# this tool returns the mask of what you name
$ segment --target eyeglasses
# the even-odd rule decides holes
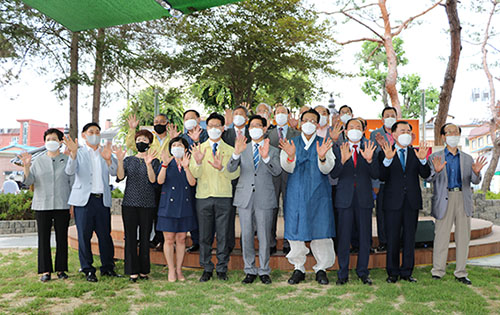
[[[207,125],[208,128],[220,128],[221,127],[220,123],[219,125]]]
[[[313,119],[308,119],[310,120],[302,119],[304,120],[300,120],[304,123],[309,122],[315,124],[317,123],[317,121]]]

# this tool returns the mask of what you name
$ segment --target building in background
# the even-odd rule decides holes
[[[472,129],[466,140],[468,146],[468,150],[474,159],[480,156],[486,157],[488,164],[483,168],[482,173],[484,178],[484,173],[487,169],[492,158],[493,152],[493,141],[491,136],[489,124],[484,124],[473,129]],[[491,183],[490,190],[496,193],[500,192],[500,162],[497,167]],[[500,130],[496,130],[496,138],[500,137]]]

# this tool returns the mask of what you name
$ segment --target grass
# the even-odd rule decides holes
[[[453,274],[454,265],[450,265],[446,276],[441,281],[431,280],[430,267],[417,267],[413,275],[420,281],[416,283],[399,282],[395,284],[387,284],[385,270],[377,269],[371,271],[374,286],[363,286],[352,270],[349,283],[341,287],[335,286],[336,272],[328,272],[331,285],[321,286],[314,281],[314,274],[308,272],[305,282],[293,287],[285,283],[291,273],[277,270],[272,272],[273,284],[268,286],[257,283],[250,285],[240,284],[244,276],[243,271],[230,271],[228,282],[213,280],[206,283],[197,282],[202,272],[198,270],[185,270],[186,283],[168,283],[165,266],[153,266],[149,281],[129,282],[127,278],[112,279],[99,277],[99,283],[87,283],[83,275],[74,271],[79,267],[77,251],[69,249],[70,278],[66,280],[53,280],[47,283],[41,283],[36,272],[37,254],[35,250],[0,250],[0,314],[18,313],[39,314],[91,314],[95,313],[114,314],[220,314],[224,313],[237,314],[361,314],[500,314],[500,270],[472,266],[468,267],[469,277],[473,282],[473,286],[466,286],[455,281]],[[117,271],[123,270],[123,261],[117,261]],[[99,258],[95,256],[95,262],[99,263]]]

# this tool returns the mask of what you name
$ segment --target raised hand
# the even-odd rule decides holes
[[[341,122],[339,121],[337,121],[333,127],[333,129],[330,129],[329,132],[330,138],[334,139],[333,140],[333,141],[337,141],[342,131],[343,126]]]
[[[78,149],[78,139],[76,139],[73,141],[70,136],[65,136],[64,140],[63,141],[66,146],[67,150],[69,150],[70,155],[72,159],[76,159],[76,157]]]
[[[168,165],[174,158],[174,156],[169,154],[168,150],[163,150],[160,155],[161,159],[163,165]],[[156,156],[156,155],[154,152],[153,154]]]
[[[373,162],[372,161],[374,152],[376,148],[374,142],[370,141],[368,141],[365,146],[364,149],[360,149],[360,152],[364,159],[369,163]]]
[[[193,145],[192,148],[191,152],[192,156],[195,160],[198,165],[201,165],[206,153],[207,148],[206,147],[202,153],[201,149],[201,145],[199,144],[197,145]]]
[[[20,158],[22,162],[24,167],[28,167],[28,169],[31,165],[32,159],[32,155],[27,152],[23,152],[19,157]]]
[[[211,166],[220,171],[223,167],[222,161],[224,157],[222,153],[221,155],[221,152],[218,152],[214,155],[213,153],[213,162],[209,160],[207,161]]]
[[[422,141],[419,146],[419,148],[418,150],[414,149],[415,152],[418,159],[422,160],[426,159],[428,151],[428,147],[426,143]]]
[[[246,148],[247,145],[246,141],[247,141],[246,137],[242,135],[238,135],[235,142],[235,148],[234,153],[237,155],[241,154]]]
[[[319,159],[323,160],[324,159],[325,159],[327,152],[332,148],[333,144],[333,140],[329,137],[326,139],[324,139],[320,147],[319,142],[316,142],[316,148]]]
[[[202,130],[202,129],[198,124],[197,126],[193,128],[194,129],[188,131],[188,135],[194,142],[198,142],[199,141]]]
[[[483,156],[480,157],[479,156],[473,164],[472,163],[472,168],[473,172],[477,175],[479,175],[481,170],[487,163],[486,158]]]
[[[181,166],[186,169],[187,168],[189,167],[190,159],[190,155],[187,151],[181,161]]]
[[[139,124],[139,120],[137,118],[135,114],[131,115],[127,118],[127,120],[128,124],[130,129],[134,129],[135,130]]]
[[[228,126],[232,124],[233,120],[233,112],[230,108],[224,110],[225,114],[224,116],[225,118],[225,125]]]
[[[434,169],[436,173],[440,173],[444,168],[447,163],[446,161],[443,162],[441,158],[442,157],[436,156],[432,159],[432,163],[434,167]]]
[[[112,151],[111,146],[111,142],[108,141],[106,145],[102,148],[101,152],[101,156],[102,156],[104,160],[109,161],[111,160]]]
[[[168,123],[167,126],[167,131],[170,139],[171,139],[175,138],[179,136],[181,132],[177,130],[177,127],[172,123]]]
[[[250,104],[246,102],[243,102],[239,105],[242,106],[243,106],[249,110],[251,109],[250,106]]]
[[[375,136],[375,140],[376,140],[379,146],[383,146],[381,145],[385,142],[387,142],[384,137],[381,133],[377,133]]]
[[[296,148],[294,143],[293,140],[280,139],[279,148],[283,150],[287,153],[289,159],[294,159],[296,151]]]
[[[390,160],[391,159],[395,156],[396,152],[396,149],[393,149],[391,145],[386,141],[387,142],[382,143],[382,145],[381,146],[386,158]]]
[[[125,151],[120,144],[120,146],[116,146],[116,145],[112,147],[112,151],[116,156],[116,157],[119,161],[123,161],[125,157],[126,153],[126,149]]]
[[[344,142],[340,147],[341,157],[341,163],[344,164],[352,157],[352,151],[348,142]]]
[[[155,154],[149,150],[145,153],[144,160],[147,166],[148,165],[152,163],[152,162],[155,158]]]
[[[264,142],[264,144],[258,148],[259,152],[260,155],[262,159],[266,159],[269,155],[270,140],[269,139],[265,139]]]
[[[288,121],[291,127],[295,129],[297,129],[299,121],[295,118],[295,114],[292,114]]]

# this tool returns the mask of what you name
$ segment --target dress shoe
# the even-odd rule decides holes
[[[41,282],[46,282],[51,280],[51,274],[49,273],[47,274],[43,274],[40,279]]]
[[[434,275],[432,275],[432,279],[437,280],[441,280],[442,278],[438,276]]]
[[[262,283],[268,285],[266,284],[271,284],[272,282],[272,281],[269,275],[260,275],[259,277]]]
[[[254,281],[257,277],[257,275],[253,274],[247,274],[245,278],[242,281],[243,284],[250,284],[254,282]]]
[[[217,277],[219,280],[223,280],[224,281],[228,280],[227,273],[225,272],[217,272]]]
[[[304,280],[305,280],[305,273],[302,272],[302,271],[295,269],[291,277],[289,278],[288,283],[292,285],[297,284]]]
[[[386,280],[387,283],[396,283],[398,281],[398,277],[396,276],[389,276]]]
[[[270,246],[270,255],[272,255],[276,253],[277,251],[277,247],[276,246],[272,246],[271,248]]]
[[[359,278],[361,279],[359,280],[361,280],[363,284],[369,285],[373,285],[371,284],[373,283],[370,277],[368,276],[363,276]]]
[[[137,282],[138,278],[139,277],[129,277],[129,281],[135,283]]]
[[[473,283],[466,277],[459,277],[461,278],[455,277],[456,280],[462,283],[467,285],[471,285]]]
[[[323,270],[319,270],[316,274],[316,280],[319,284],[324,285],[325,285],[329,284],[329,280],[328,280],[326,272]]]
[[[376,251],[377,249],[377,252],[385,252],[387,249],[385,244],[381,244],[377,247]]]
[[[359,252],[359,248],[357,247],[351,247],[350,249],[350,253],[358,254],[357,253]]]
[[[284,255],[287,255],[290,251],[291,250],[289,246],[287,247],[285,247],[284,245],[283,250]]]
[[[68,279],[68,275],[64,272],[58,272],[57,275],[58,279]]]
[[[187,252],[190,253],[196,252],[199,251],[200,247],[200,245],[198,244],[193,244],[193,245],[187,248]]]
[[[402,280],[414,283],[417,282],[417,279],[411,276],[402,276],[400,277],[401,279]]]
[[[148,275],[139,275],[139,279],[144,280],[149,280],[149,279]]]
[[[202,275],[199,280],[201,282],[205,282],[209,281],[212,277],[212,272],[210,272],[204,271]]]
[[[157,247],[159,243],[159,242],[152,241],[151,240],[149,244],[151,249],[153,249]]]
[[[98,280],[94,272],[88,272],[86,275],[86,280],[89,282],[97,282]]]
[[[344,285],[348,282],[348,278],[339,278],[338,280],[337,278],[336,285]]]
[[[118,274],[113,270],[111,270],[107,271],[101,272],[101,276],[105,276],[121,278],[123,276]]]

